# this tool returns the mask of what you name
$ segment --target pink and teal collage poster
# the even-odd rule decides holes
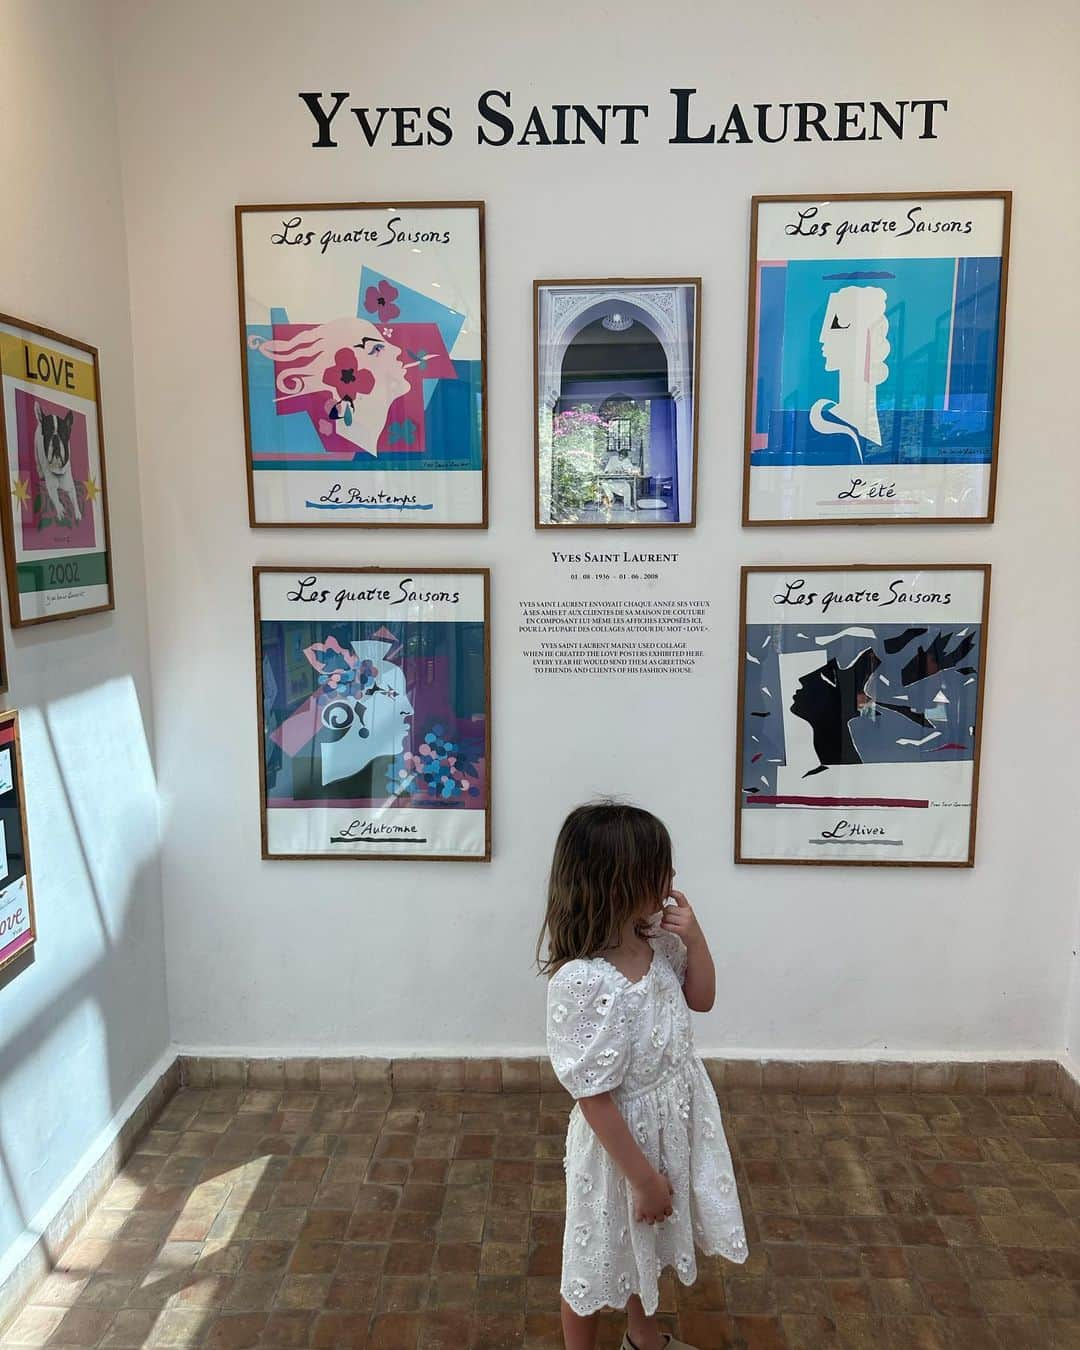
[[[242,351],[252,525],[480,526],[486,524],[484,366],[483,216],[479,203],[387,206],[237,207]]]

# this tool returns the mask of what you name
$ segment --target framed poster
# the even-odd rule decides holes
[[[254,572],[263,858],[394,858],[487,861],[490,857],[490,734],[489,571],[483,568],[432,569],[255,567]]]
[[[535,467],[536,527],[692,527],[695,522],[696,456],[701,290],[700,278],[620,279],[534,282]]]
[[[815,196],[753,198],[751,227],[743,520],[746,525],[905,522],[986,523],[993,519],[1001,400],[1011,192]]]
[[[236,206],[239,307],[250,525],[330,526],[487,527],[486,479],[484,209],[482,202],[406,203]]]
[[[18,627],[113,609],[113,593],[97,349],[76,340],[14,318],[0,315],[0,372],[2,379],[0,422],[6,473],[2,520],[11,625]]]
[[[735,852],[736,862],[973,866],[990,583],[989,565],[868,566],[744,567],[742,573]]]
[[[0,870],[0,970],[32,946],[37,939],[32,891],[18,718],[17,711],[0,712]]]

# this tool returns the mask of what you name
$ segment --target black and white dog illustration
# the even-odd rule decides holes
[[[81,511],[71,469],[69,440],[73,424],[73,412],[69,411],[63,416],[45,412],[39,403],[35,402],[34,409],[37,425],[35,430],[34,447],[37,469],[52,509],[58,520],[76,523],[81,520]],[[62,493],[68,498],[71,508],[65,509],[61,500]]]

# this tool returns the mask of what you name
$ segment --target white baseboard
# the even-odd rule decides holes
[[[317,1059],[490,1059],[546,1058],[547,1050],[543,1044],[518,1045],[394,1046],[319,1045],[293,1046],[190,1044],[176,1047],[176,1055],[190,1058],[264,1060]],[[826,1048],[800,1049],[766,1047],[752,1048],[696,1044],[700,1057],[730,1060],[786,1062],[894,1062],[899,1063],[1056,1061],[1065,1063],[1065,1053],[1058,1048],[954,1049],[913,1050],[893,1047]],[[1074,1063],[1073,1076],[1080,1074]]]

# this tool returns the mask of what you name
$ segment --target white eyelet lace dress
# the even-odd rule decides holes
[[[649,940],[655,951],[649,972],[633,983],[603,958],[571,960],[548,982],[547,1046],[555,1074],[576,1100],[609,1091],[645,1156],[669,1179],[674,1191],[671,1217],[654,1225],[635,1221],[632,1188],[575,1105],[569,1119],[565,1159],[566,1207],[561,1293],[574,1312],[584,1316],[603,1308],[621,1308],[637,1293],[648,1315],[658,1309],[658,1278],[669,1265],[685,1285],[697,1279],[696,1248],[743,1264],[748,1250],[732,1164],[715,1092],[694,1046],[689,1011],[681,987],[686,967],[686,948],[677,936],[664,932]]]

